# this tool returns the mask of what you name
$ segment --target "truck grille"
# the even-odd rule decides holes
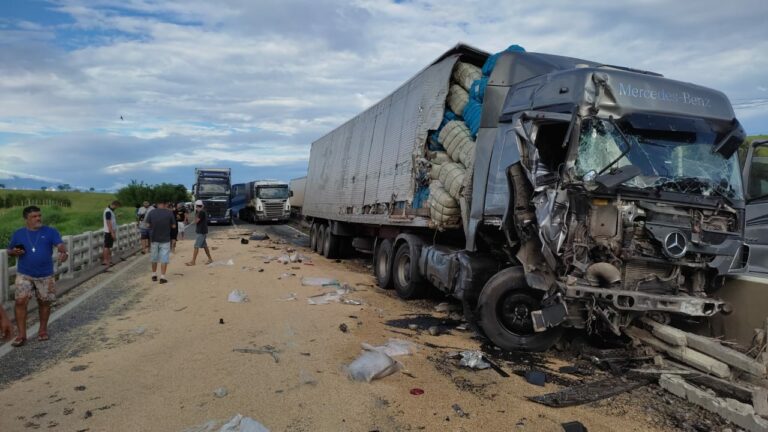
[[[208,201],[204,203],[207,211],[208,209],[209,216],[215,218],[222,218],[225,216],[227,209],[227,203],[223,202],[216,202]]]
[[[283,215],[283,209],[285,204],[281,202],[265,202],[264,207],[265,213],[268,218],[281,218]]]

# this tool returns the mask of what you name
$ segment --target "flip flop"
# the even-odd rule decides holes
[[[44,341],[48,341],[49,339],[49,335],[48,337],[47,333],[40,333],[38,336],[37,340],[41,342]]]
[[[26,342],[27,339],[25,338],[18,337],[10,344],[14,347],[19,347],[23,346]]]

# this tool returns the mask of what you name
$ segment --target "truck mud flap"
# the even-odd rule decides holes
[[[538,396],[532,396],[526,397],[530,400],[547,406],[559,408],[580,405],[593,402],[620,394],[643,386],[649,383],[649,380],[632,380],[621,377],[613,377],[589,383],[572,386],[559,391]]]

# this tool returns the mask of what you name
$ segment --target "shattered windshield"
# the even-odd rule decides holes
[[[743,200],[739,165],[737,155],[726,158],[712,150],[717,138],[716,134],[701,127],[692,131],[639,129],[625,122],[619,123],[603,119],[591,118],[584,121],[581,129],[576,166],[576,173],[580,178],[591,171],[597,174],[612,169],[633,165],[640,169],[640,174],[621,184],[630,187],[711,196],[720,196],[733,200]]]
[[[258,187],[257,197],[265,199],[285,199],[289,197],[289,192],[287,187]]]

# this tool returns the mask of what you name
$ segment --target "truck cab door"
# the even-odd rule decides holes
[[[747,271],[755,275],[768,277],[768,140],[751,142],[745,162],[743,174],[743,184],[745,185],[747,202],[745,220],[745,242],[750,248]]]

